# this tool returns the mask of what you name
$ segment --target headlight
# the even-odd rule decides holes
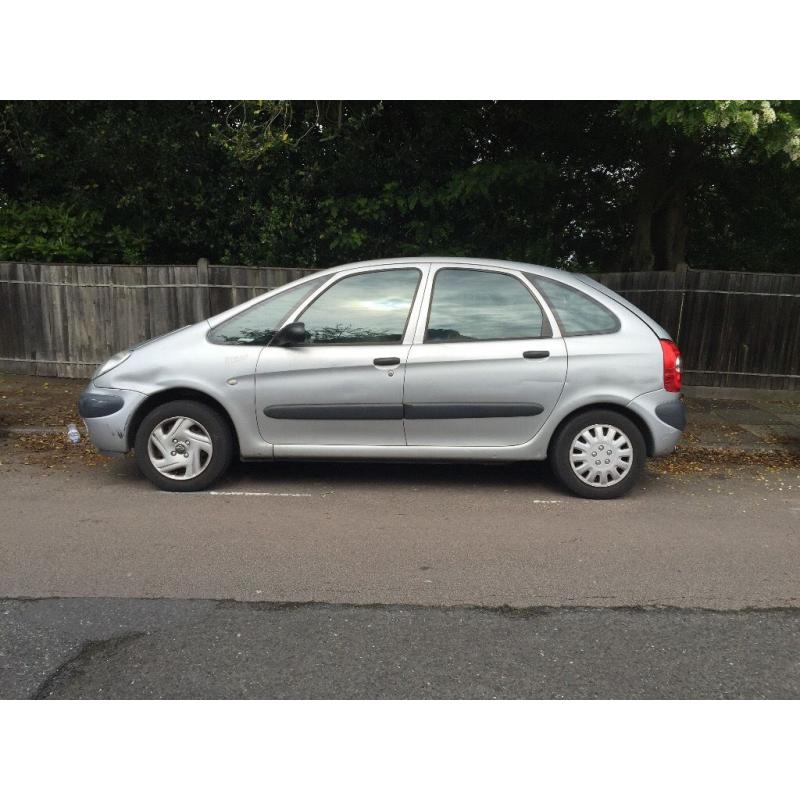
[[[124,350],[117,353],[110,358],[98,368],[92,376],[92,379],[96,378],[108,372],[121,364],[130,357],[132,351],[128,350]]]

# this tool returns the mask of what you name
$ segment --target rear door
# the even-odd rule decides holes
[[[406,360],[421,299],[418,293],[429,265],[405,264],[381,268],[361,268],[344,274],[286,320],[305,323],[307,343],[289,347],[267,346],[261,352],[256,373],[256,413],[261,437],[275,445],[405,445],[402,399]]]
[[[552,411],[561,394],[566,379],[567,355],[562,337],[554,334],[555,322],[534,287],[517,271],[470,265],[432,265],[424,306],[406,365],[404,404],[406,440],[408,445],[469,446],[506,446],[520,444],[532,439]]]

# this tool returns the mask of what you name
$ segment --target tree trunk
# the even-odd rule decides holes
[[[628,271],[648,271],[654,269],[653,238],[653,208],[655,200],[654,183],[651,179],[646,181],[644,179],[640,182],[639,197],[637,201],[634,224],[634,234],[628,264]]]
[[[673,270],[686,263],[687,231],[687,199],[691,183],[692,168],[702,151],[700,143],[683,140],[674,143],[654,135],[647,144],[642,161],[634,219],[633,238],[626,266],[628,271]]]
[[[687,188],[685,179],[666,196],[662,206],[656,210],[652,218],[652,230],[654,265],[654,270],[673,270],[686,262],[686,241],[687,237],[686,208]]]

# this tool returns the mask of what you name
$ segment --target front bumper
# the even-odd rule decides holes
[[[101,453],[109,455],[122,454],[128,452],[128,428],[132,417],[137,408],[146,398],[145,394],[132,390],[101,388],[90,382],[79,399],[78,410],[86,426],[91,442]]]
[[[653,446],[651,456],[663,456],[672,453],[681,437],[686,424],[686,414],[680,394],[663,390],[656,390],[639,396],[629,403],[628,407],[639,415],[646,423],[650,432]]]

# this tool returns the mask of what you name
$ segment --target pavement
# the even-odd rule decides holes
[[[800,458],[794,451],[796,401],[689,398],[705,421],[694,422],[684,447],[672,458],[651,463],[641,485],[625,498],[603,503],[574,498],[560,490],[545,465],[285,464],[240,465],[212,492],[183,495],[158,492],[139,475],[131,458],[105,459],[57,434],[27,431],[0,439],[0,697],[800,697]],[[5,425],[31,427],[36,411],[6,381]],[[46,428],[67,424],[51,395],[69,397],[72,386],[49,382],[35,397],[49,412]],[[732,412],[763,411],[756,424],[770,429],[731,438]]]
[[[698,447],[736,449],[748,451],[769,450],[783,450],[800,454],[800,392],[754,392],[749,395],[740,390],[736,391],[720,389],[714,390],[688,387],[684,398],[690,421],[686,436],[689,443]]]

